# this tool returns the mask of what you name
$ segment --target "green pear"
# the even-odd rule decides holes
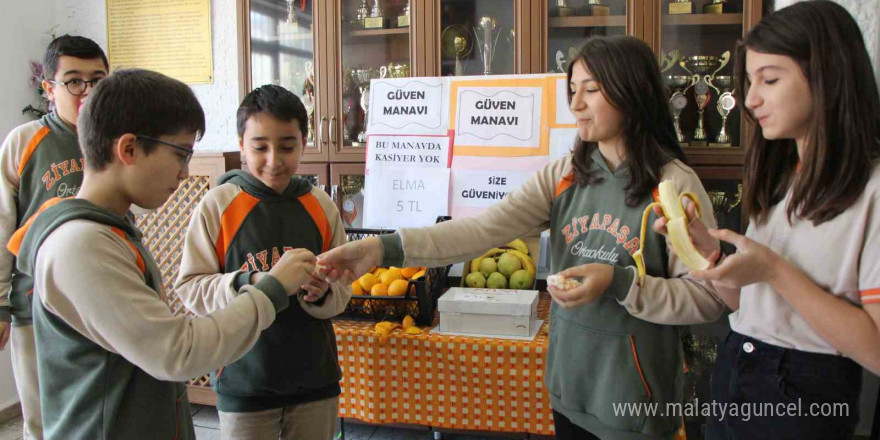
[[[510,277],[515,271],[522,269],[522,264],[520,260],[515,256],[509,253],[505,253],[500,256],[498,263],[498,271],[506,277]]]
[[[507,279],[502,273],[498,272],[493,272],[488,278],[486,284],[488,288],[497,289],[507,289]]]
[[[472,272],[467,275],[465,280],[468,287],[475,288],[486,288],[486,279],[481,272]]]
[[[512,274],[509,281],[509,285],[511,289],[531,289],[533,280],[530,274],[527,270],[521,269]]]
[[[497,264],[493,258],[484,258],[480,263],[479,267],[484,277],[488,277],[492,273],[498,271]]]

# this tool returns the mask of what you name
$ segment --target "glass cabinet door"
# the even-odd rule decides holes
[[[615,35],[634,34],[633,26],[627,24],[633,20],[628,20],[628,13],[633,13],[628,6],[629,0],[548,0],[546,10],[547,18],[547,59],[546,72],[565,73],[569,63],[575,56],[580,47],[588,37],[599,35]]]
[[[273,84],[282,86],[299,96],[306,107],[309,117],[309,131],[303,160],[326,160],[326,153],[316,141],[315,113],[317,104],[316,93],[315,60],[315,33],[316,13],[313,0],[245,0],[249,33],[249,38],[245,45],[249,50],[248,70],[246,84],[247,91],[266,84]]]
[[[515,61],[516,17],[514,0],[440,0],[441,53],[440,76],[485,75],[511,74],[515,73]]]
[[[695,0],[691,1],[661,0],[658,12],[659,24],[655,41],[660,41],[658,55],[663,75],[670,97],[670,108],[675,119],[678,138],[689,154],[702,154],[711,148],[722,154],[740,150],[741,131],[740,114],[742,104],[734,98],[733,58],[737,39],[742,37],[747,23],[744,17],[751,16],[749,9],[757,5],[753,0]]]
[[[411,28],[410,23],[411,11],[410,0],[337,0],[338,14],[332,18],[339,30],[341,53],[341,78],[337,80],[336,89],[339,97],[336,122],[330,129],[332,138],[331,160],[344,161],[364,161],[366,142],[365,132],[369,113],[369,91],[371,79],[386,78],[401,78],[411,76],[410,52],[411,48]]]

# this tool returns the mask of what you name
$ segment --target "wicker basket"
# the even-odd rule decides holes
[[[364,319],[376,321],[402,321],[405,316],[409,315],[414,319],[417,325],[428,326],[433,324],[438,300],[447,287],[447,278],[451,265],[429,268],[424,276],[410,281],[405,295],[397,297],[384,296],[354,295],[346,309],[340,316],[351,319]],[[393,230],[377,229],[346,229],[349,241],[353,241],[394,232]],[[448,220],[450,217],[439,217],[438,222]]]

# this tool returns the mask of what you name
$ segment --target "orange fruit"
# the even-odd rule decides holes
[[[420,270],[419,272],[415,273],[411,279],[411,280],[415,280],[425,275],[425,270]]]
[[[359,283],[365,292],[371,292],[372,287],[378,282],[377,277],[372,274],[368,273],[360,277],[357,282]]]
[[[379,267],[381,268],[376,268],[372,273],[378,277],[384,272],[388,270],[387,268],[383,268]]]
[[[411,279],[415,274],[419,272],[420,268],[418,267],[407,267],[401,269],[401,273],[403,277],[407,279]]]
[[[396,280],[400,280],[402,277],[400,268],[392,267],[382,273],[379,277],[380,282],[384,284],[389,285]]]
[[[387,290],[389,296],[405,296],[407,291],[408,281],[401,279],[392,281]]]
[[[388,296],[388,285],[381,283],[376,283],[371,287],[370,294],[373,296]]]
[[[362,295],[364,294],[364,290],[362,286],[360,285],[359,281],[356,281],[351,284],[352,294],[355,295]]]

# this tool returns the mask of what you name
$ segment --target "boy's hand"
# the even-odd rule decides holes
[[[301,288],[306,291],[306,295],[302,298],[307,302],[315,302],[321,299],[326,293],[330,286],[327,282],[317,276],[312,275],[308,283],[302,285]]]
[[[318,274],[330,282],[337,281],[350,283],[368,271],[371,267],[379,265],[382,259],[382,245],[379,239],[375,237],[365,239],[347,243],[332,249],[320,255],[319,263],[320,267]]]
[[[9,339],[11,327],[9,322],[0,322],[0,352],[4,349]]]
[[[299,248],[285,252],[281,258],[268,273],[274,277],[280,282],[289,296],[298,292],[302,285],[309,283],[315,271],[316,256],[307,249]]]

